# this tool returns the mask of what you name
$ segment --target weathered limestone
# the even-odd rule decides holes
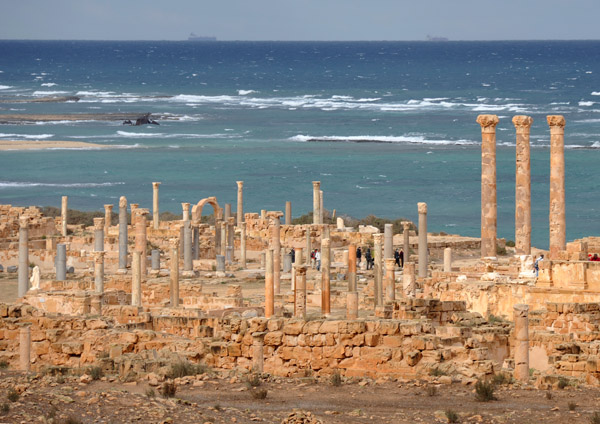
[[[226,263],[232,264],[234,260],[234,247],[235,225],[235,217],[229,217],[227,221],[227,235],[226,258]]]
[[[477,122],[481,125],[482,135],[482,158],[481,181],[481,257],[496,257],[497,218],[496,170],[496,126],[499,121],[497,115],[478,115]]]
[[[179,254],[178,250],[179,246],[179,241],[176,239],[170,239],[169,244],[171,252],[170,275],[170,307],[179,307]]]
[[[530,152],[530,128],[534,119],[528,116],[519,115],[514,117],[512,121],[515,126],[516,132],[516,179],[515,202],[515,247],[517,255],[531,255],[531,175]]]
[[[121,196],[119,202],[119,271],[126,272],[127,265],[128,251],[128,235],[127,212],[127,200],[125,196]]]
[[[266,218],[266,211],[267,213],[266,209],[262,209],[260,214],[261,220],[265,220]]]
[[[240,245],[240,265],[242,268],[246,268],[246,222],[242,222],[241,224]]]
[[[227,221],[228,221],[231,216],[231,205],[230,203],[226,203],[225,205],[224,216],[224,220]]]
[[[566,246],[566,227],[565,204],[565,171],[564,148],[564,134],[565,120],[563,116],[559,115],[551,115],[547,117],[547,121],[550,128],[550,217],[550,241],[549,245],[550,255],[550,259],[555,259],[561,251],[565,250]]]
[[[199,258],[199,253],[200,243],[199,239],[200,233],[200,220],[193,220],[195,221],[191,221],[192,231],[192,254],[193,260],[198,260]]]
[[[140,204],[135,203],[130,203],[130,209],[131,221],[131,225],[134,226],[135,224],[135,211],[138,209],[139,205]]]
[[[448,247],[444,249],[444,272],[451,272],[452,268],[452,248]]]
[[[359,299],[357,291],[351,291],[347,293],[346,312],[346,319],[351,320],[358,319],[358,307]]]
[[[105,204],[104,207],[105,211],[104,226],[105,226],[104,231],[105,235],[108,236],[110,227],[112,223],[112,215],[113,205],[111,204]]]
[[[427,230],[427,204],[419,201],[418,206],[418,221],[419,225],[418,232],[418,276],[421,278],[426,278],[428,274],[428,253]]]
[[[331,313],[330,302],[330,259],[331,255],[330,250],[330,238],[324,238],[321,242],[321,311],[323,315],[328,315]]]
[[[182,217],[183,221],[186,221],[190,219],[190,203],[183,202],[182,204],[181,202],[182,208]]]
[[[348,248],[348,290],[349,292],[357,290],[356,271],[356,247],[354,244],[350,244]]]
[[[291,201],[286,201],[285,208],[285,225],[292,225],[292,206]]]
[[[393,248],[393,224],[385,224],[384,229],[384,259],[393,258],[394,253]]]
[[[522,304],[514,304],[515,342],[515,354],[514,358],[515,366],[514,376],[517,380],[525,382],[529,381],[529,337],[528,326],[529,328],[528,314],[529,306]]]
[[[19,328],[19,362],[21,371],[29,372],[31,362],[30,358],[31,350],[31,333],[30,326],[26,325]]]
[[[152,249],[151,252],[151,270],[154,271],[159,271],[160,269],[160,250],[156,249]]]
[[[142,253],[138,250],[134,250],[133,254],[132,263],[132,306],[141,306],[141,296],[142,264]]]
[[[216,271],[219,272],[225,272],[226,269],[225,264],[225,256],[221,255],[216,255]]]
[[[192,238],[191,225],[191,221],[183,221],[183,225],[184,233],[183,235],[184,239],[184,266],[183,268],[184,272],[188,272],[193,271],[192,246]]]
[[[311,230],[311,226],[307,224],[306,233],[306,256],[305,261],[307,266],[311,266],[311,253],[312,249]],[[298,261],[295,262],[299,263]]]
[[[296,282],[296,275],[295,268],[296,264],[302,264],[303,262],[303,249],[301,248],[296,248],[295,251],[295,261],[293,265],[292,266],[291,290],[294,291],[296,287],[295,280]]]
[[[264,369],[264,338],[267,332],[252,332],[253,347],[253,351],[252,360],[253,365],[252,367],[254,372],[259,373],[263,373]]]
[[[147,250],[147,216],[149,213],[148,209],[138,208],[135,211],[135,249],[141,253],[141,260],[140,265],[142,278],[147,276],[147,272],[146,266]]]
[[[214,246],[215,256],[220,255],[222,254],[221,247],[222,249],[221,230],[221,222],[223,222],[219,219],[215,219],[215,233],[214,240],[215,238]]]
[[[268,248],[266,251],[265,272],[265,317],[270,318],[274,313],[274,289],[273,266],[273,262],[274,252],[272,248]]]
[[[374,264],[373,268],[374,272],[374,284],[375,306],[383,306],[383,297],[382,270],[382,244],[383,234],[377,233],[373,234],[374,242],[373,254],[374,260]]]
[[[105,218],[93,218],[94,228],[94,251],[104,251],[104,242],[105,222]]]
[[[227,221],[223,219],[220,223],[220,254],[226,258],[227,244]]]
[[[323,191],[321,190],[319,190],[319,224],[322,225],[323,225],[324,214],[323,199]]]
[[[386,303],[392,303],[395,299],[395,262],[394,258],[385,258],[385,276],[384,280],[385,290],[385,297]]]
[[[244,221],[243,204],[243,188],[244,182],[242,181],[236,181],[238,189],[237,192],[237,227],[241,227],[242,222]]]
[[[292,269],[292,257],[291,253],[284,253],[283,257],[282,266],[282,272],[285,273],[290,273]]]
[[[94,277],[95,289],[96,293],[100,294],[104,293],[104,263],[105,251],[93,251],[94,259]]]
[[[62,196],[61,207],[61,234],[64,238],[65,237],[67,236],[67,232],[68,210],[68,196]]]
[[[403,258],[404,262],[406,262],[410,260],[410,243],[409,239],[410,235],[410,223],[408,222],[403,222]]]
[[[28,230],[29,222],[28,218],[21,216],[19,219],[19,246],[18,269],[18,296],[19,298],[25,295],[29,289],[29,253],[28,246],[29,228]]]
[[[320,206],[321,206],[320,199],[320,181],[312,181],[313,187],[313,224],[321,224],[321,216],[320,218],[321,213]]]
[[[153,228],[156,230],[160,229],[159,228],[159,187],[161,183],[159,182],[152,182],[153,190]]]
[[[55,267],[56,265],[56,281],[66,281],[66,244],[57,244],[57,253]]]
[[[410,297],[414,298],[416,294],[415,273],[415,262],[405,262],[403,270],[403,291],[405,297]]]
[[[307,267],[302,265],[295,265],[296,277],[296,283],[294,313],[294,317],[306,319],[306,304],[307,298],[306,275]]]
[[[280,220],[279,216],[275,216],[277,217],[272,218],[272,247],[274,252],[273,263],[273,268],[274,290],[275,294],[280,294],[280,285],[281,263],[281,245],[280,238],[281,234],[280,230],[281,230]]]

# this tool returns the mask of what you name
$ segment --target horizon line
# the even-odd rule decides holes
[[[50,38],[46,39],[36,38],[0,38],[0,41],[86,41],[109,42],[184,42],[194,44],[206,44],[222,42],[279,42],[283,43],[288,42],[292,43],[307,42],[314,42],[321,43],[330,42],[334,43],[355,42],[413,42],[436,43],[471,42],[523,42],[546,41],[600,41],[600,38],[562,39],[554,39],[550,38],[546,39],[541,38],[523,39],[459,39],[455,40],[451,39],[441,40],[415,39],[367,39],[345,40],[314,40],[308,39],[288,40],[266,39],[255,40],[241,39],[226,39],[204,40],[199,41],[183,39],[95,39],[73,38]]]

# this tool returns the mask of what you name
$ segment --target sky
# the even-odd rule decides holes
[[[184,40],[192,31],[199,35],[214,36],[221,40],[325,40],[337,41],[360,40],[425,40],[427,35],[447,37],[451,40],[529,40],[552,39],[600,39],[600,26],[597,22],[600,15],[600,0],[336,0],[111,0],[0,0],[0,39],[155,40]]]

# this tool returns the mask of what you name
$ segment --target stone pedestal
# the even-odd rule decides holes
[[[350,244],[348,248],[348,291],[357,291],[356,272],[356,247],[354,244]]]
[[[56,265],[56,281],[66,281],[66,244],[57,244],[57,253],[55,267]]]
[[[531,255],[531,176],[530,153],[530,129],[533,119],[528,116],[515,116],[512,121],[516,129],[516,164],[515,217],[515,249],[517,255]]]
[[[104,291],[104,263],[105,251],[94,251],[94,270],[95,292],[101,295]]]
[[[225,256],[221,255],[217,255],[216,258],[216,271],[219,272],[225,272]]]
[[[410,243],[409,239],[410,235],[410,223],[408,222],[403,222],[403,261],[406,262],[410,261]]]
[[[286,201],[285,208],[285,225],[292,225],[292,205],[291,201]]]
[[[514,378],[525,383],[529,380],[529,343],[528,320],[528,313],[529,305],[517,304],[514,307],[515,339],[515,354],[514,359],[515,365]]]
[[[182,204],[181,202],[182,210],[182,220],[184,221],[188,221],[190,218],[190,203],[183,202]]]
[[[141,273],[142,265],[141,263],[142,259],[142,254],[139,250],[134,250],[132,260],[132,306],[141,306],[141,283],[142,277]]]
[[[428,277],[428,253],[427,230],[427,204],[422,202],[418,204],[419,225],[418,232],[419,233],[418,240],[418,257],[419,261],[418,265],[419,277],[424,278]]]
[[[159,271],[160,269],[160,251],[157,249],[153,249],[151,252],[151,269],[154,271]]]
[[[246,268],[246,222],[242,222],[241,225],[240,246],[240,264],[242,268]]]
[[[244,182],[242,181],[236,181],[237,187],[237,225],[239,228],[244,220],[243,203],[243,188]]]
[[[179,307],[179,251],[178,253],[179,241],[176,239],[171,239],[169,242],[171,256],[170,267],[170,307]]]
[[[566,246],[566,229],[565,206],[565,171],[564,148],[564,134],[565,120],[563,116],[557,115],[552,115],[547,117],[547,121],[550,128],[550,211],[549,215],[550,229],[550,259],[557,259],[561,251],[565,250]]]
[[[384,283],[385,287],[385,297],[386,303],[392,303],[395,299],[395,258],[385,258],[385,279]]]
[[[478,115],[477,122],[481,125],[482,137],[482,155],[481,178],[481,257],[496,257],[497,219],[496,169],[496,126],[499,121],[497,115]]]
[[[266,334],[266,332],[253,332],[252,335],[252,368],[255,373],[264,373],[264,337]]]
[[[403,270],[403,288],[404,296],[414,298],[416,294],[415,269],[415,262],[405,262]]]
[[[119,202],[119,270],[122,272],[126,272],[127,267],[128,249],[128,235],[127,212],[127,200],[125,196],[121,196]]]
[[[104,226],[104,232],[106,236],[108,236],[110,227],[112,224],[112,215],[113,205],[111,204],[105,204],[104,207],[105,211]]]
[[[384,229],[384,259],[392,258],[394,257],[393,244],[393,224],[385,224]]]
[[[330,260],[331,256],[330,249],[330,238],[324,238],[321,242],[321,310],[323,315],[328,315],[331,313],[330,300]]]
[[[306,319],[306,304],[307,296],[306,279],[306,275],[307,267],[302,265],[295,265],[296,277],[295,303],[294,308],[294,317]]]
[[[135,219],[135,249],[141,253],[141,260],[140,264],[141,274],[142,278],[146,277],[147,273],[146,261],[147,255],[147,216],[149,213],[148,209],[138,208],[134,211]]]
[[[65,237],[67,236],[67,232],[68,212],[68,196],[62,196],[61,203],[61,234],[64,238]]]
[[[274,217],[272,221],[272,247],[274,252],[273,263],[273,267],[274,289],[276,295],[280,294],[280,285],[281,263],[281,254],[280,231],[280,217]]]
[[[272,248],[266,249],[265,270],[265,317],[270,318],[274,313],[274,287],[273,264],[273,260],[274,252]]]
[[[94,251],[104,251],[104,242],[105,222],[105,218],[93,218],[94,228]]]
[[[354,320],[358,318],[358,291],[351,291],[347,293],[346,314],[346,320]]]
[[[377,233],[373,234],[374,242],[373,254],[374,264],[373,268],[374,274],[374,288],[375,306],[383,306],[383,294],[382,271],[382,246],[383,234]]]
[[[313,224],[320,224],[321,222],[320,213],[321,215],[320,204],[321,206],[320,199],[320,181],[312,181],[313,187]]]
[[[28,239],[28,232],[29,218],[21,216],[19,219],[19,240],[18,273],[18,298],[24,297],[29,289],[29,272]]]
[[[152,182],[153,190],[153,228],[156,230],[160,229],[159,228],[159,190],[160,182]]]
[[[444,272],[451,272],[452,270],[452,248],[448,247],[444,249]]]
[[[29,372],[31,363],[30,359],[31,345],[31,332],[29,326],[24,326],[19,328],[19,362],[21,371]]]

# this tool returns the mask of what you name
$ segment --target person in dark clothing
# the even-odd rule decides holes
[[[372,260],[371,249],[369,248],[368,247],[365,253],[365,259],[367,262],[367,270],[372,269],[373,265]]]
[[[359,265],[361,261],[362,253],[361,249],[359,246],[356,250],[356,253],[357,265]]]
[[[402,249],[399,254],[401,266],[403,269],[404,263],[404,253]]]
[[[293,248],[290,250],[291,258],[292,263],[295,263],[295,249]]]
[[[394,257],[396,266],[400,267],[400,254],[398,249],[397,248],[394,252]]]

